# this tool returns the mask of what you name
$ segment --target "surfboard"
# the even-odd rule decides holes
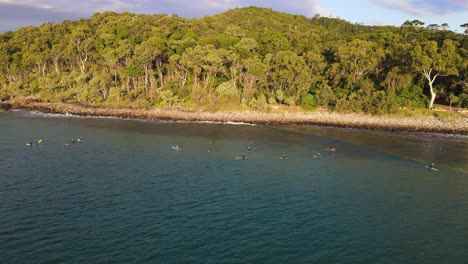
[[[437,169],[432,167],[432,168],[426,165],[425,168],[427,168],[434,171],[440,171]]]
[[[172,146],[174,147],[170,147],[174,150],[179,151],[182,149]]]
[[[235,157],[235,159],[244,159],[241,157]],[[246,159],[247,159],[247,157],[243,158]]]
[[[285,160],[288,158],[286,157],[280,157],[280,159]]]

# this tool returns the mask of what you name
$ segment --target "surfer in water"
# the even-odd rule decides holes
[[[246,159],[245,153],[242,153],[241,157],[243,161],[244,160]]]
[[[436,167],[435,169],[435,164],[433,161],[431,164],[423,166],[426,168],[430,170],[431,171],[439,171]]]
[[[251,152],[251,147],[249,145],[247,148],[248,153],[249,152]]]
[[[283,155],[279,158],[285,160],[287,159],[287,157],[285,154],[281,154]]]
[[[181,150],[179,146],[180,145],[176,145],[172,147],[173,150],[180,151]]]
[[[206,151],[211,152],[211,145],[213,145],[213,147],[216,142],[216,140],[211,140],[207,143],[209,144],[208,149],[208,150]]]
[[[336,150],[336,148],[334,147],[328,147],[324,150],[326,151],[335,152]]]

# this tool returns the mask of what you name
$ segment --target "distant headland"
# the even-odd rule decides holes
[[[232,119],[262,123],[304,123],[397,130],[428,131],[466,133],[466,115],[453,109],[466,109],[468,105],[468,63],[466,34],[456,33],[443,26],[425,25],[423,21],[403,21],[401,26],[367,26],[350,23],[341,19],[316,16],[311,18],[279,12],[266,8],[248,7],[233,9],[217,15],[194,19],[165,14],[149,15],[110,12],[96,13],[91,18],[54,24],[47,23],[37,27],[26,27],[0,35],[0,76],[0,101],[10,103],[14,106],[57,112],[73,112],[84,115],[112,115],[124,117],[186,119]],[[429,111],[435,108],[443,108],[449,111]]]

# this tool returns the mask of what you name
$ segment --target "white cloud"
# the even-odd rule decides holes
[[[320,0],[291,0],[287,1],[271,0],[159,0],[158,5],[153,8],[154,11],[160,10],[169,11],[183,16],[198,17],[223,12],[228,9],[245,7],[250,6],[255,6],[271,8],[275,10],[296,14],[302,14],[311,17],[318,13],[322,16],[330,16],[331,13],[320,7]],[[148,0],[141,0],[138,2],[151,2]]]
[[[92,0],[84,1],[62,0],[53,0],[54,6],[57,10],[69,12],[77,12],[91,14],[91,13],[107,11],[114,11],[118,12],[129,11],[136,11],[140,6],[139,4],[131,3],[127,1],[119,0]]]
[[[321,7],[320,2],[319,0],[306,0],[304,4],[307,6],[307,14],[305,15],[312,16],[318,14],[321,16],[328,17],[332,16],[331,12]]]
[[[14,0],[0,0],[0,4],[4,4],[17,5],[30,7],[44,9],[49,9],[53,8],[53,6],[49,4],[41,3],[40,1],[34,0],[24,0],[20,1]]]
[[[287,1],[267,0],[160,0],[156,1],[152,0],[88,0],[84,1],[74,0],[0,0],[0,4],[10,4],[27,7],[53,10],[56,12],[65,12],[83,15],[85,16],[90,15],[96,12],[111,11],[121,12],[125,11],[139,13],[165,13],[178,14],[182,16],[196,17],[218,13],[233,8],[251,6],[259,6],[272,8],[281,11],[305,15],[311,17],[317,14],[330,17],[331,13],[321,8],[319,0],[291,0]]]
[[[377,4],[392,9],[396,9],[412,15],[421,16],[425,16],[430,14],[430,11],[423,8],[410,3],[408,0],[372,0]]]
[[[141,6],[137,3],[132,3],[137,1],[113,0],[89,0],[85,1],[67,0],[23,0],[19,1],[15,0],[0,0],[0,4],[14,5],[19,6],[42,9],[48,9],[53,10],[57,12],[69,12],[79,14],[84,14],[88,15],[97,12],[108,11],[110,10],[119,12],[126,11],[137,11]]]
[[[453,13],[462,12],[466,12],[468,7],[468,0],[428,0],[424,1],[414,0],[370,0],[378,5],[391,9],[395,9],[411,15],[420,16],[435,16],[448,14]]]

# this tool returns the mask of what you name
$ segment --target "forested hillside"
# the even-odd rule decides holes
[[[45,24],[39,27],[27,27],[0,35],[0,101],[16,97],[27,97],[45,101],[117,106],[210,107],[214,109],[238,108],[265,109],[275,105],[302,106],[309,109],[321,106],[332,110],[377,113],[393,112],[400,107],[432,107],[432,100],[461,107],[468,107],[468,36],[447,30],[446,26],[431,25],[424,27],[422,21],[406,21],[401,27],[365,26],[349,23],[343,20],[321,17],[309,18],[282,13],[262,8],[250,7],[230,10],[218,15],[194,19],[163,15],[143,15],[110,12],[98,13],[88,19],[57,24]]]

